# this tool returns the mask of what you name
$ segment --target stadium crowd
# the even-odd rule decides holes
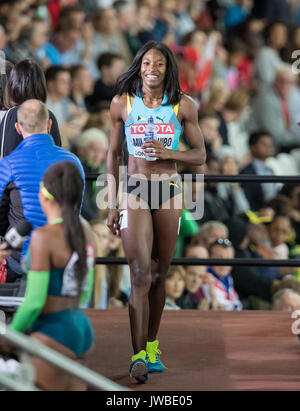
[[[4,0],[0,0],[0,47],[2,51],[1,82],[1,117],[0,136],[1,158],[9,154],[18,144],[10,148],[9,140],[17,140],[9,126],[14,108],[22,103],[14,89],[14,80],[24,65],[38,63],[48,94],[40,99],[46,103],[52,122],[51,133],[57,144],[79,156],[85,173],[105,173],[110,125],[109,109],[117,79],[128,67],[139,48],[149,40],[165,42],[173,51],[177,59],[181,90],[193,98],[199,112],[199,124],[204,137],[208,157],[204,168],[187,167],[183,164],[177,165],[181,173],[279,175],[300,175],[300,59],[300,0]],[[192,219],[190,210],[184,209],[175,257],[288,259],[300,257],[300,184],[222,183],[206,182],[204,193],[204,214],[200,220]],[[166,309],[234,310],[247,309],[273,309],[293,311],[300,307],[300,270],[295,268],[178,266],[171,268],[166,279]],[[130,293],[129,266],[97,266],[95,272],[94,294],[88,306],[102,309],[126,307]],[[82,215],[90,223],[95,234],[98,256],[124,256],[120,239],[111,234],[106,225],[107,210],[98,202],[99,186],[96,182],[87,180]],[[183,134],[181,141],[181,151],[189,144]],[[38,81],[31,81],[31,87],[37,87]]]

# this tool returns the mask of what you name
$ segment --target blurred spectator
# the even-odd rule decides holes
[[[111,101],[115,94],[114,88],[118,78],[122,73],[124,69],[125,65],[124,61],[119,54],[109,52],[105,52],[99,56],[97,63],[100,74],[100,78],[95,84],[93,93],[86,99],[90,107],[96,106],[99,102],[104,101]]]
[[[83,131],[77,140],[77,152],[83,166],[85,173],[105,173],[106,170],[105,163],[108,146],[108,140],[106,135],[101,130],[94,128]],[[96,181],[87,181],[86,184],[82,213],[83,217],[88,221],[99,218],[99,211],[96,199],[99,189],[97,188]]]
[[[231,266],[213,266],[208,268],[208,272],[212,274],[215,279],[214,284],[216,296],[216,300],[219,307],[226,311],[237,310],[242,310],[242,305],[236,292],[234,288],[233,280],[231,274]],[[210,258],[215,259],[232,259],[234,256],[234,249],[230,240],[226,239],[219,239],[209,246],[209,254]]]
[[[299,127],[300,121],[300,116],[298,108],[300,103],[300,75],[299,73],[296,77],[296,81],[293,85],[287,99],[288,103],[288,106],[290,114],[290,126],[291,130],[294,135],[298,135],[300,131]],[[300,34],[300,29],[299,32]]]
[[[122,46],[120,40],[118,28],[118,22],[116,18],[116,13],[114,9],[109,7],[110,8],[105,8],[99,9],[96,13],[94,17],[94,27],[95,31],[91,42],[90,49],[90,54],[94,65],[92,74],[95,79],[99,79],[99,71],[96,64],[99,56],[105,52],[109,52],[114,53],[121,54],[125,61],[129,62],[129,57],[126,51],[122,50]]]
[[[267,132],[261,131],[250,135],[249,144],[251,155],[251,162],[239,172],[240,174],[269,175],[274,175],[274,172],[270,168],[266,166],[265,161],[274,155],[273,139]],[[264,202],[273,199],[277,193],[277,187],[275,183],[248,183],[250,182],[241,184],[252,210],[258,210],[262,206]]]
[[[288,37],[288,31],[286,25],[282,23],[278,22],[271,22],[267,27],[265,31],[265,40],[266,44],[257,55],[255,63],[255,72],[260,84],[263,83],[272,84],[275,78],[278,69],[282,66],[283,62],[280,56],[280,52],[286,45]]]
[[[289,289],[281,289],[281,290],[274,294],[273,297],[273,301],[272,310],[281,311],[293,312],[300,309],[300,295],[297,293]]]
[[[63,147],[68,148],[70,147],[70,141],[77,136],[78,136],[88,118],[88,114],[76,106],[69,98],[71,91],[71,78],[70,71],[66,68],[62,66],[50,66],[46,72],[46,78],[48,95],[47,100],[47,105],[55,115],[63,137],[62,143]]]
[[[29,25],[24,27],[21,31],[19,39],[15,41],[10,43],[6,51],[7,58],[13,63],[17,63],[25,59],[30,59],[34,58],[38,60],[46,69],[50,64],[49,60],[46,59],[41,49],[48,41],[48,34],[49,30],[48,23],[41,19],[34,19]]]
[[[216,155],[222,143],[221,137],[219,133],[220,121],[218,116],[215,112],[211,111],[202,111],[199,113],[198,120],[199,126],[202,132],[204,139],[207,155]]]
[[[273,221],[268,225],[268,229],[271,245],[272,259],[288,259],[289,255],[289,249],[286,243],[288,242],[289,235],[291,231],[291,225],[289,217],[285,216],[278,216],[280,215],[274,217]]]
[[[284,21],[288,22],[292,21],[293,17],[292,16],[292,12],[289,0],[263,0],[265,1],[258,0],[254,0],[255,8],[254,6],[253,14],[257,17],[263,19],[273,20],[279,17]]]
[[[80,30],[82,29],[86,18],[86,14],[82,8],[76,5],[68,5],[63,7],[60,11],[59,16],[59,24],[62,26],[72,26],[77,28]]]
[[[92,112],[89,117],[84,127],[84,130],[91,128],[98,128],[104,131],[106,133],[105,134],[109,135],[111,128],[110,106],[110,102],[108,101],[102,101],[92,108]]]
[[[246,53],[245,46],[240,40],[236,39],[230,41],[226,48],[227,54],[225,62],[223,62],[219,59],[216,60],[214,66],[214,76],[221,79],[225,81],[230,90],[231,91],[235,91],[239,87],[240,83],[240,77],[239,68],[246,57]]]
[[[223,223],[219,221],[208,221],[199,227],[199,232],[193,237],[191,242],[191,246],[196,247],[200,246],[208,249],[209,246],[213,243],[219,238],[227,238],[229,233],[227,226]],[[193,249],[193,254],[198,251]],[[192,252],[190,249],[189,248],[190,252]]]
[[[78,0],[50,0],[47,2],[47,6],[51,16],[52,24],[53,28],[55,29],[59,22],[59,16],[61,11],[63,7],[69,6],[76,5],[77,1]]]
[[[295,242],[296,244],[300,244],[300,188],[298,184],[287,183],[283,187],[279,193],[281,197],[287,201],[290,207],[288,214],[291,220],[291,223],[295,232],[295,237],[296,235]]]
[[[179,44],[179,21],[175,18],[176,6],[176,0],[159,0],[159,15],[155,23],[153,31],[153,40],[163,42],[168,45],[175,44]]]
[[[283,65],[277,72],[273,85],[261,88],[253,102],[252,108],[252,112],[249,119],[248,126],[249,131],[256,131],[261,128],[264,129],[273,136],[277,151],[289,151],[299,145],[300,139],[300,129],[298,128],[297,132],[293,131],[291,121],[291,115],[288,104],[288,97],[294,83],[295,78],[289,65]]]
[[[199,290],[201,286],[207,271],[206,266],[186,266],[185,273],[185,288],[181,296],[176,300],[176,304],[180,306],[183,309],[197,309],[201,299],[203,299],[204,295],[196,297],[196,294]],[[195,256],[193,253],[195,247],[188,247],[185,252],[185,257],[192,258],[201,258],[208,259],[208,251],[203,247],[197,247],[197,252]]]
[[[24,60],[15,65],[10,71],[8,79],[5,85],[3,100],[4,100],[4,107],[8,110],[1,121],[0,130],[0,145],[1,149],[0,154],[1,158],[11,153],[23,140],[22,136],[16,131],[15,124],[17,121],[17,112],[20,105],[27,100],[32,99],[36,99],[45,103],[47,97],[46,82],[44,74],[38,63],[33,60]],[[61,146],[61,138],[55,114],[49,109],[49,116],[51,120],[51,126],[50,133],[53,138],[56,145]]]
[[[166,276],[165,282],[166,298],[164,310],[178,310],[181,308],[176,304],[176,300],[180,297],[184,290],[185,284],[185,273],[184,269],[180,266],[171,266]]]
[[[137,12],[137,8],[135,2],[128,0],[118,0],[113,3],[116,14],[123,39],[123,41],[129,49],[128,50],[128,56],[130,56],[130,61],[140,48],[142,44],[138,37]]]
[[[219,220],[223,222],[229,219],[232,215],[233,211],[230,207],[230,201],[222,199],[218,192],[218,183],[212,182],[205,183],[204,198],[204,213],[202,218],[201,223],[212,220]],[[206,173],[212,175],[219,175],[221,170],[219,162],[217,158],[212,156],[207,159],[207,169]]]
[[[230,28],[242,22],[249,16],[253,6],[253,0],[237,0],[237,4],[231,5],[227,10],[225,16],[225,24],[226,28]]]
[[[218,183],[218,195],[225,201],[230,203],[230,207],[233,211],[233,215],[237,215],[242,213],[250,209],[250,205],[240,184],[241,183]],[[230,146],[222,146],[219,151],[219,156],[221,163],[221,174],[230,175],[237,175],[238,173],[239,165],[233,151]]]
[[[222,110],[218,114],[221,122],[220,131],[219,129],[221,135],[223,144],[228,144],[232,141],[234,141],[240,137],[239,135],[235,136],[235,135],[231,133],[229,135],[229,126],[233,123],[238,122],[241,118],[245,110],[249,103],[250,97],[248,92],[242,89],[238,89],[231,93]]]
[[[213,277],[207,273],[207,266],[187,266],[185,271],[186,277],[186,282],[184,291],[180,298],[176,299],[176,304],[180,306],[183,309],[198,309],[205,310],[212,309],[217,309],[217,305],[215,300],[214,281]],[[208,259],[208,252],[206,248],[199,246],[198,247],[190,246],[185,251],[185,257],[190,258],[197,258]],[[204,284],[208,285],[207,291],[210,294],[209,299],[205,297],[202,287],[200,287]]]
[[[70,68],[71,82],[71,94],[70,96],[71,100],[76,106],[85,111],[89,111],[89,107],[87,103],[87,97],[92,93],[94,85],[94,81],[85,66],[81,65],[77,65]]]
[[[180,39],[186,34],[190,32],[195,29],[195,23],[189,13],[189,3],[192,3],[188,0],[176,0],[176,6],[175,15],[178,22],[178,36]]]

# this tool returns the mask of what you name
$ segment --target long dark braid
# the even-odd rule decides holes
[[[83,228],[79,218],[79,211],[82,199],[83,187],[83,181],[78,169],[72,162],[59,162],[50,167],[46,172],[43,179],[46,188],[54,197],[54,198],[62,208],[63,226],[67,241],[73,251],[77,252],[79,258],[75,265],[76,276],[79,284],[79,294],[81,293],[83,281],[87,273],[86,254],[86,241]]]

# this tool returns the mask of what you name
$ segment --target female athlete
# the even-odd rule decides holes
[[[198,116],[196,107],[192,99],[181,92],[178,80],[178,70],[173,53],[168,47],[161,43],[152,41],[145,44],[136,55],[129,70],[119,78],[116,89],[117,93],[111,104],[112,129],[107,160],[108,184],[108,226],[113,233],[121,236],[131,275],[131,294],[129,304],[129,311],[133,349],[134,353],[130,366],[130,374],[139,382],[145,382],[149,372],[162,372],[164,367],[160,360],[157,336],[165,300],[165,277],[172,259],[177,241],[182,209],[182,194],[181,181],[176,170],[176,161],[197,165],[204,164],[206,157],[204,142],[198,124]],[[128,153],[128,173],[123,190],[121,212],[117,208],[116,194],[113,190],[118,189],[119,172],[122,156],[122,145],[119,137],[125,131]],[[183,126],[191,148],[184,152],[176,150]],[[147,133],[154,123],[156,133]],[[151,138],[145,141],[145,134]]]

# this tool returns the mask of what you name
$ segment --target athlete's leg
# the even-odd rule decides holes
[[[86,384],[78,379],[63,371],[46,361],[36,357],[32,358],[32,364],[35,370],[35,382],[37,387],[43,390],[68,391],[81,391],[86,389]],[[69,349],[63,345],[62,345],[53,339],[41,333],[32,333],[31,337],[36,339],[45,345],[63,355],[73,360],[77,360],[76,355]]]
[[[140,209],[134,210],[129,207],[126,211],[127,213],[127,223],[125,227],[121,228],[121,235],[125,254],[130,268],[131,278],[131,294],[129,302],[129,311],[133,349],[135,354],[146,348],[149,318],[149,306],[148,295],[151,285],[151,255],[153,240],[153,226],[151,214],[149,209]]]
[[[149,307],[150,311],[149,318],[148,341],[154,341],[157,335],[161,318],[165,303],[165,278],[171,261],[173,257],[178,237],[179,222],[182,210],[174,209],[169,210],[165,209],[158,209],[153,214],[154,234],[152,258],[152,282],[149,294]]]

